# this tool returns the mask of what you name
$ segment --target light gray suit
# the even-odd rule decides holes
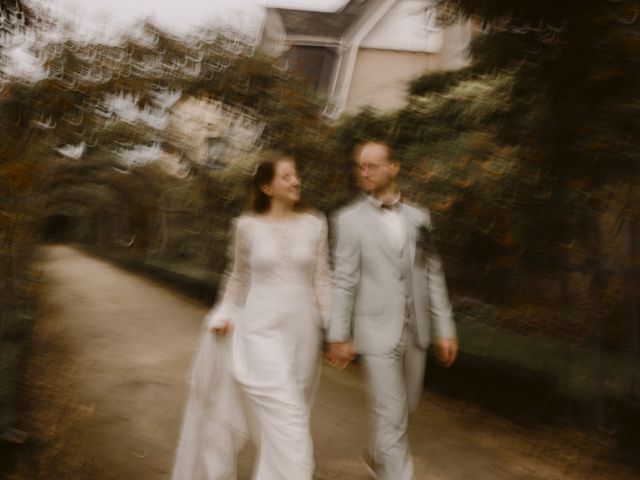
[[[432,332],[436,337],[455,338],[456,332],[441,263],[432,246],[429,212],[401,203],[396,206],[404,224],[405,241],[401,248],[392,242],[387,227],[382,220],[379,203],[369,197],[364,198],[337,213],[334,220],[335,248],[334,253],[335,285],[329,329],[327,335],[329,342],[345,342],[352,338],[357,352],[362,356],[369,381],[373,413],[374,443],[370,448],[383,480],[409,480],[413,478],[413,468],[407,440],[408,413],[416,407],[422,391],[426,354]]]

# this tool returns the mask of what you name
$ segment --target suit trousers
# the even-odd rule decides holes
[[[362,357],[368,382],[371,407],[372,436],[371,438],[370,453],[375,462],[378,476],[382,480],[414,480],[413,463],[409,448],[407,431],[409,414],[416,410],[422,393],[426,363],[426,350],[417,345],[406,326],[399,343],[393,351],[381,354],[363,354]]]

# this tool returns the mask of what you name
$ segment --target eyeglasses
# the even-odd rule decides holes
[[[381,166],[378,164],[371,163],[369,164],[358,164],[356,168],[360,171],[375,172],[379,170]]]

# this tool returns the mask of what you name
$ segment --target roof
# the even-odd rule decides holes
[[[351,0],[347,5],[337,12],[318,12],[277,8],[271,9],[280,15],[284,27],[287,35],[295,35],[314,36],[332,38],[340,38],[348,29],[353,23],[366,9],[368,5],[375,3],[375,0]]]

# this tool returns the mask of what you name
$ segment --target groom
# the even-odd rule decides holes
[[[439,361],[447,368],[453,363],[457,354],[456,332],[441,264],[432,247],[430,216],[428,212],[402,202],[396,181],[400,166],[390,147],[382,142],[368,141],[357,148],[355,158],[359,184],[366,196],[338,213],[335,220],[336,237],[335,252],[335,286],[330,323],[327,335],[329,362],[343,369],[357,353],[361,355],[369,386],[374,433],[365,461],[371,476],[382,480],[412,480],[414,476],[407,435],[408,417],[417,407],[422,390],[428,345],[433,336]]]

